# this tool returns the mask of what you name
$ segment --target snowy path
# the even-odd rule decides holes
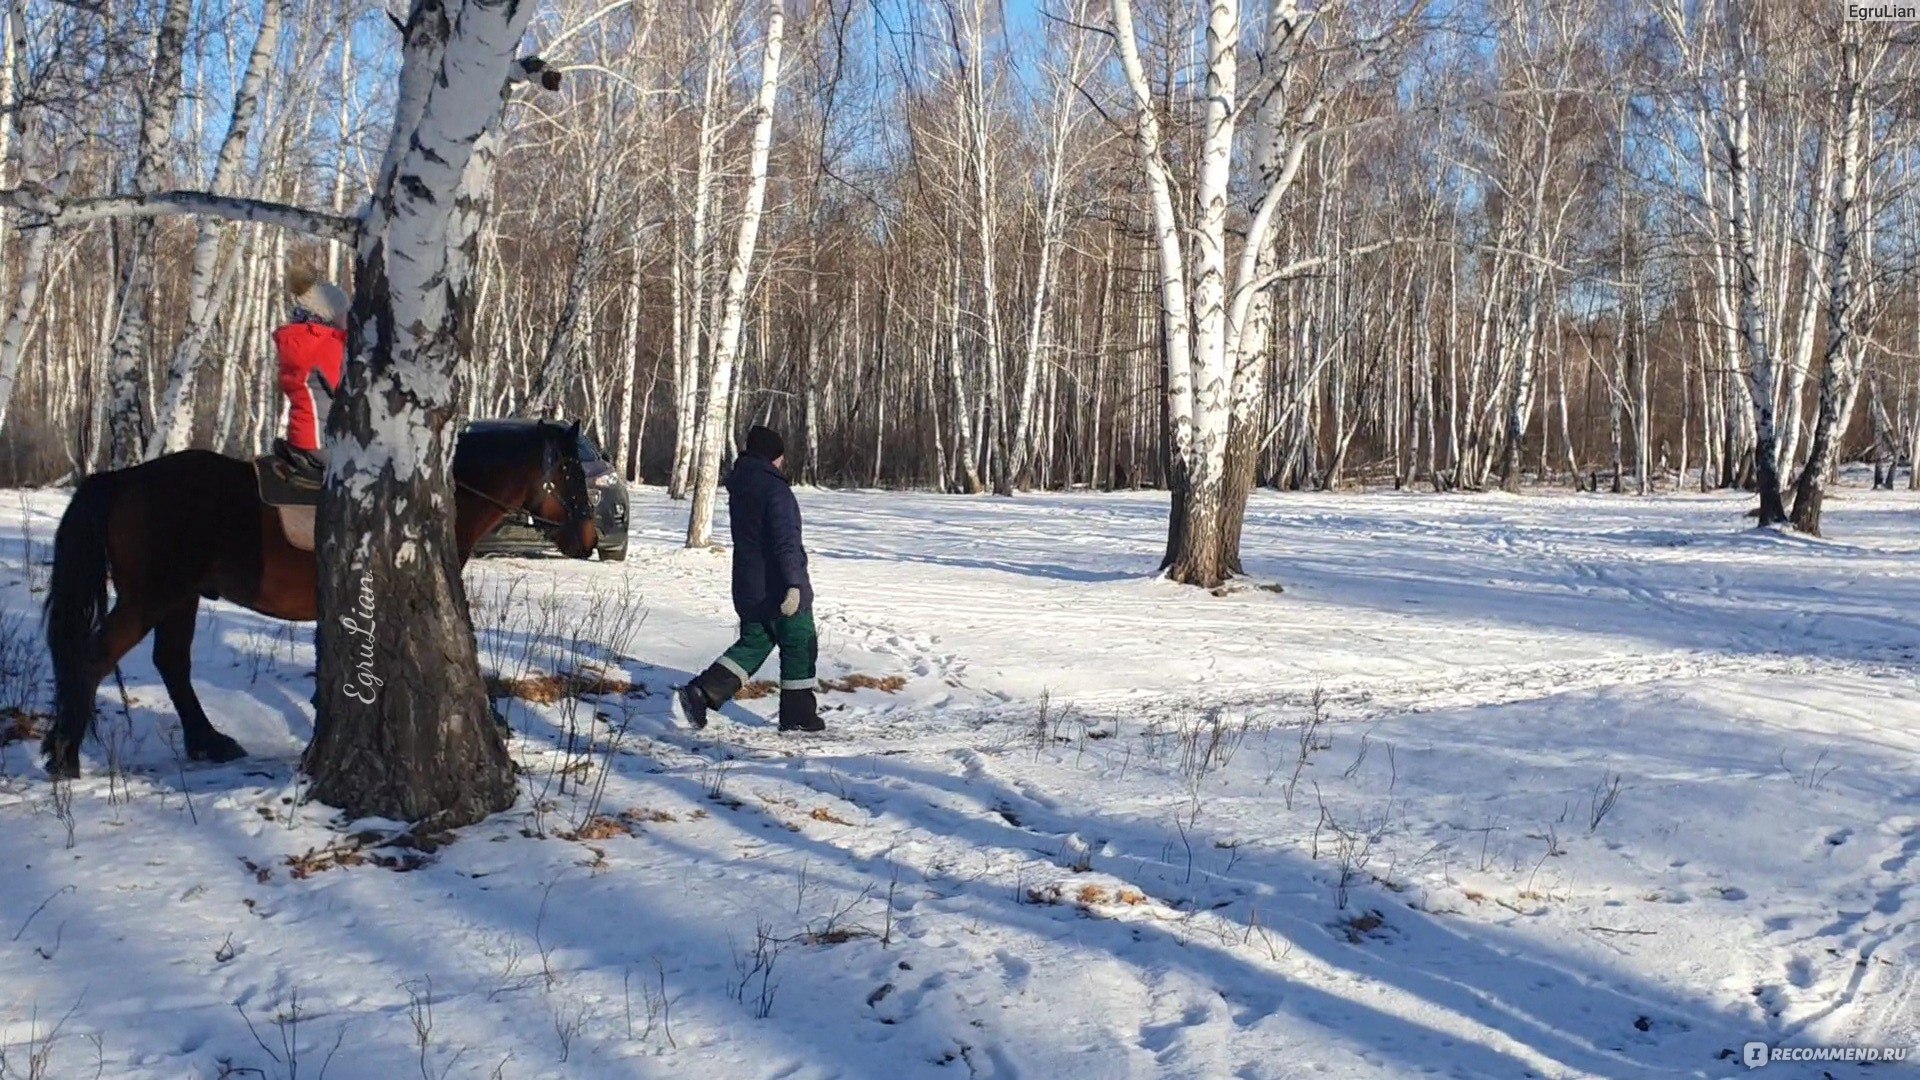
[[[171,708],[144,654],[126,664],[131,714],[109,686],[68,829],[23,744],[0,748],[0,1077],[49,1046],[59,1076],[276,1076],[342,1076],[1137,1077],[1735,1075],[1742,1043],[1911,1045],[1920,1010],[1920,500],[1850,491],[1830,509],[1831,543],[1750,532],[1728,498],[1258,496],[1245,533],[1255,587],[1213,597],[1150,580],[1165,504],[1153,494],[980,498],[804,492],[826,677],[901,677],[901,689],[832,693],[827,736],[800,743],[771,731],[772,697],[738,703],[703,737],[673,728],[664,695],[727,642],[725,557],[675,548],[683,508],[647,491],[628,564],[486,559],[468,573],[487,661],[507,677],[599,665],[634,692],[506,709],[529,792],[520,807],[430,852],[354,847],[317,808],[297,805],[293,766],[310,726],[310,636],[217,604],[204,609],[194,657],[208,711],[255,756],[230,768],[177,768]],[[25,635],[61,495],[0,499],[0,603]],[[1834,1075],[1894,1076],[1911,1066],[1831,1067]]]

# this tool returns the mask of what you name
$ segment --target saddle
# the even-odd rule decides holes
[[[312,552],[315,547],[315,519],[322,486],[321,480],[298,473],[286,459],[277,454],[268,454],[253,460],[259,495],[262,501],[278,513],[282,529],[291,545],[299,550]]]

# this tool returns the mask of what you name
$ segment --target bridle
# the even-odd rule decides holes
[[[560,501],[567,511],[566,521],[558,521],[538,513],[529,505],[511,506],[466,482],[456,480],[456,487],[474,495],[508,514],[522,512],[535,522],[556,529],[593,520],[594,511],[582,464],[576,455],[568,458],[557,451],[552,433],[558,429],[542,421],[538,429],[543,441],[542,476],[534,497],[527,500],[531,505],[550,497]],[[580,470],[578,495],[561,490],[554,477],[569,463]]]

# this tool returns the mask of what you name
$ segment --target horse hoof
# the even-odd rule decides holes
[[[227,763],[247,756],[246,751],[236,740],[224,735],[218,735],[204,745],[190,748],[188,755],[190,760],[220,763]]]

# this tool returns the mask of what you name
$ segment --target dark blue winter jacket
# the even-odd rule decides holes
[[[786,477],[768,461],[757,457],[740,457],[726,481],[733,548],[732,596],[736,611],[743,620],[761,622],[776,618],[788,587],[801,589],[801,610],[810,610],[813,596],[802,539],[802,522],[797,502]]]

